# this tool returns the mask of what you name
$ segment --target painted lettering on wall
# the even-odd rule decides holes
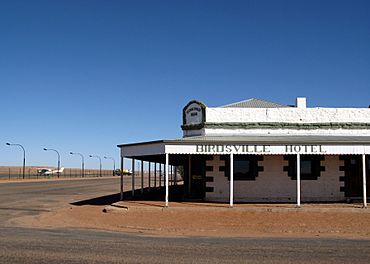
[[[324,150],[322,145],[286,145],[285,148],[286,153],[325,153],[327,152]]]
[[[221,153],[219,152],[226,153],[266,153],[270,152],[269,147],[271,146],[267,145],[196,145],[196,152],[201,153]]]
[[[201,112],[201,108],[199,107],[192,107],[186,110],[186,114],[188,114],[194,111]]]
[[[285,145],[281,146],[261,145],[217,145],[200,144],[196,146],[196,152],[199,153],[242,153],[246,154],[250,153],[251,154],[268,154],[272,152],[280,152],[284,154],[321,154],[326,153],[322,145]]]
[[[203,122],[203,118],[202,109],[197,103],[192,103],[184,110],[185,118],[185,124],[189,124],[187,125],[194,124],[200,124]]]

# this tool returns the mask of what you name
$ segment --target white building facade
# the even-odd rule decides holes
[[[172,140],[165,140],[119,145],[121,149],[121,158],[129,158],[175,166],[184,166],[184,198],[209,201],[228,202],[232,206],[234,202],[295,202],[299,206],[301,202],[323,202],[342,201],[352,199],[362,199],[366,207],[367,185],[366,181],[370,170],[370,108],[307,108],[306,98],[297,98],[295,106],[282,105],[257,99],[252,99],[218,107],[209,107],[198,101],[191,101],[183,108],[183,138]],[[168,168],[166,174],[166,205],[169,199],[168,186]]]

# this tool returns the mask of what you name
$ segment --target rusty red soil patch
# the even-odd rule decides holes
[[[102,212],[105,207],[88,205],[82,206],[72,206],[35,216],[29,216],[11,220],[11,224],[30,227],[57,228],[87,228],[128,232],[142,233],[150,235],[179,236],[202,236],[235,237],[272,236],[285,237],[332,237],[370,239],[370,213],[365,209],[361,209],[351,205],[356,210],[366,210],[355,212],[342,212],[330,211],[320,212],[301,210],[294,210],[294,205],[269,205],[272,210],[266,209],[266,205],[238,205],[234,208],[229,208],[224,204],[202,204],[170,203],[170,208],[162,208],[163,203],[148,201],[133,201],[120,204],[129,208],[106,207],[106,213]],[[345,205],[328,205],[324,208],[347,208],[351,206]],[[321,208],[317,205],[307,205],[307,208]],[[275,210],[281,208],[289,210]],[[264,208],[262,211],[257,208]]]

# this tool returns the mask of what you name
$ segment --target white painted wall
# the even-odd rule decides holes
[[[283,108],[206,108],[206,123],[260,123],[297,123],[299,124],[310,123],[370,123],[370,108],[306,108],[287,107]],[[341,136],[345,135],[370,136],[370,129],[277,129],[262,129],[234,128],[205,128],[198,130],[183,130],[183,136],[205,136],[256,135],[326,135]]]
[[[264,161],[259,161],[259,166],[264,166],[264,171],[259,174],[255,181],[234,181],[234,202],[296,202],[296,181],[291,179],[283,169],[284,166],[288,165],[288,161],[284,161],[283,156],[271,155],[273,156],[264,156]],[[339,171],[339,168],[344,162],[339,160],[339,156],[325,156],[325,160],[321,162],[321,166],[325,166],[325,172],[321,172],[321,177],[315,181],[303,180],[301,186],[301,201],[339,201],[344,200],[344,193],[340,192],[340,188],[344,183],[339,181],[339,176],[343,176],[343,172]],[[215,155],[213,160],[207,162],[207,166],[213,166],[213,172],[207,172],[206,175],[214,177],[214,182],[207,182],[206,187],[214,187],[214,193],[206,192],[206,200],[213,201],[218,201],[229,202],[229,182],[223,172],[219,172],[219,166],[224,166],[224,161],[221,161],[219,155]]]
[[[344,165],[344,161],[339,160],[339,156],[329,156],[325,156],[325,160],[321,162],[321,166],[325,166],[325,171],[321,172],[321,177],[319,177],[317,181],[302,181],[301,187],[301,191],[302,201],[308,200],[311,201],[321,201],[324,199],[327,201],[340,201],[345,199],[344,192],[340,192],[340,187],[344,186],[344,182],[339,182],[339,176],[344,176],[344,171],[339,171],[339,167]]]
[[[224,176],[224,172],[220,172],[219,169],[220,166],[224,166],[225,162],[225,161],[220,160],[220,155],[215,155],[213,156],[213,160],[207,160],[206,163],[207,166],[213,166],[213,171],[208,171],[206,172],[206,176],[210,176],[214,178],[214,182],[206,182],[206,187],[214,187],[214,192],[208,192],[207,191],[205,200],[216,201],[223,201],[227,202],[229,198],[229,183],[228,179]]]
[[[370,108],[305,108],[285,107],[283,108],[206,108],[206,122],[214,123],[235,122],[272,122],[277,123],[281,122],[290,123],[318,123],[341,122],[349,122],[370,123]]]

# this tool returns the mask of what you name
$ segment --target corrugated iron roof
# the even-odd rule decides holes
[[[267,101],[260,99],[253,98],[246,100],[230,104],[222,106],[219,107],[223,108],[274,108],[289,107],[289,106],[276,103]]]
[[[210,143],[215,144],[219,143],[220,144],[225,143],[229,144],[231,143],[238,144],[236,143],[247,144],[286,144],[284,143],[293,144],[370,144],[370,136],[292,136],[287,136],[200,136],[186,137],[177,139],[163,140],[144,142],[135,143],[118,145],[118,147],[141,145],[164,143],[171,144],[205,144]]]

